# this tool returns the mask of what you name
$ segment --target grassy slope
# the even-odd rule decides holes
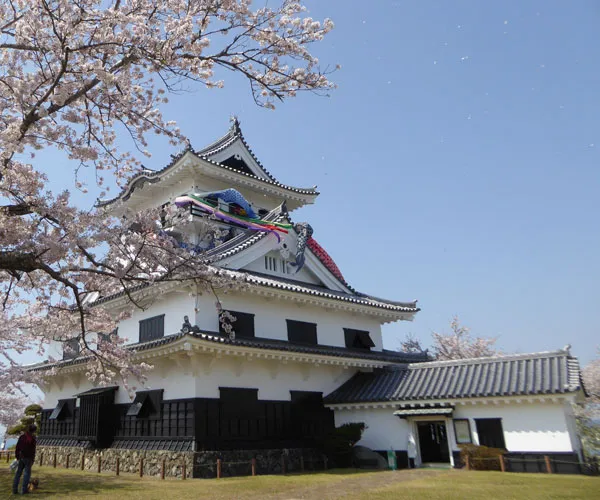
[[[450,500],[454,499],[489,500],[497,498],[526,500],[569,499],[585,499],[600,498],[600,478],[577,476],[530,474],[516,474],[492,472],[436,471],[418,470],[414,471],[378,472],[336,471],[301,475],[247,477],[216,480],[169,480],[163,481],[153,478],[140,478],[130,475],[125,475],[118,478],[107,473],[100,475],[69,470],[34,467],[33,476],[40,479],[41,487],[32,498],[89,498],[119,500],[143,499],[148,500],[189,499],[195,498],[212,499],[268,499],[273,500],[296,499],[343,499],[347,500],[386,499]],[[0,467],[0,498],[11,498],[11,475],[3,463]]]

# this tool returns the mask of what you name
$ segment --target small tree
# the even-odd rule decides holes
[[[597,358],[588,364],[582,371],[583,380],[588,397],[584,404],[576,406],[574,410],[580,436],[585,454],[589,457],[600,454],[600,358]]]
[[[409,333],[406,337],[401,343],[400,351],[408,353],[424,353],[428,351],[422,347],[420,340],[415,337],[413,333]]]
[[[489,357],[500,353],[494,346],[496,342],[497,338],[471,337],[469,328],[460,324],[458,316],[454,316],[450,324],[451,329],[451,333],[447,334],[432,332],[433,342],[432,350],[434,357],[438,360],[449,360],[484,357]]]
[[[6,432],[9,435],[19,435],[25,432],[30,424],[35,424],[39,428],[40,423],[40,419],[42,408],[39,404],[31,404],[24,409],[23,416],[18,423],[8,428]]]
[[[430,355],[435,359],[439,361],[493,356],[500,352],[493,347],[497,339],[493,338],[477,337],[473,338],[469,332],[469,328],[461,325],[457,316],[454,316],[450,324],[451,329],[451,333],[447,334],[432,332],[433,342],[431,348],[431,353],[428,349],[424,349],[420,341],[412,334],[408,334],[404,341],[401,342],[401,351],[411,353],[426,353]]]

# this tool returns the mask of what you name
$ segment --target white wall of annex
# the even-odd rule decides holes
[[[453,418],[468,418],[475,443],[479,443],[475,421],[476,418],[501,418],[506,447],[511,452],[570,452],[574,450],[563,403],[531,403],[523,401],[518,403],[491,405],[460,405],[456,407]],[[455,442],[453,448],[458,449]]]
[[[408,446],[409,426],[406,420],[393,415],[394,409],[390,408],[371,408],[367,409],[335,410],[334,414],[336,427],[348,423],[358,423],[362,422],[367,425],[361,440],[356,444],[376,450],[407,450]]]
[[[343,328],[351,328],[368,331],[375,345],[372,349],[380,351],[383,347],[380,323],[377,319],[356,313],[336,310],[327,310],[321,307],[273,298],[267,298],[249,294],[229,293],[219,297],[224,309],[255,314],[255,333],[257,337],[262,337],[283,340],[287,340],[287,319],[317,323],[317,340],[320,345],[325,345],[345,347],[345,341]],[[200,328],[214,331],[218,329],[218,320],[214,304],[214,298],[199,306],[201,310],[197,313],[197,323]]]

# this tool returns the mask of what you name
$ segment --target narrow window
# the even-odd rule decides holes
[[[237,319],[231,323],[236,338],[244,338],[246,339],[255,338],[254,318],[254,314],[232,311],[227,311]],[[227,334],[224,330],[221,322],[219,322],[219,334],[226,336]]]
[[[68,360],[76,358],[80,353],[80,346],[78,337],[68,340],[63,343],[63,360]]]
[[[348,348],[369,350],[373,347],[376,347],[370,336],[368,331],[356,330],[357,329],[344,328],[345,344]]]
[[[311,323],[287,319],[288,338],[289,342],[311,345],[317,345],[317,326],[315,323]]]
[[[472,440],[469,421],[468,419],[453,419],[454,426],[456,444],[471,444]]]
[[[164,314],[139,321],[139,342],[145,342],[163,337],[164,335]]]
[[[476,426],[480,445],[489,447],[505,449],[505,443],[503,431],[502,422],[500,418],[486,418],[482,419],[475,419]]]

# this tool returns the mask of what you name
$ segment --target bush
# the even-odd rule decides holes
[[[503,456],[507,451],[503,449],[475,445],[473,444],[468,444],[464,445],[459,445],[460,451],[461,462],[465,465],[468,457],[471,469],[476,470],[500,470],[500,463],[498,457]]]
[[[324,441],[324,450],[329,459],[334,467],[350,467],[352,464],[352,448],[361,438],[366,426],[363,422],[358,423],[348,423],[336,428]]]
[[[25,408],[24,415],[17,424],[10,427],[6,430],[6,434],[11,435],[17,436],[25,432],[30,424],[36,424],[39,431],[40,423],[40,416],[42,411],[42,407],[37,404],[31,404]]]

